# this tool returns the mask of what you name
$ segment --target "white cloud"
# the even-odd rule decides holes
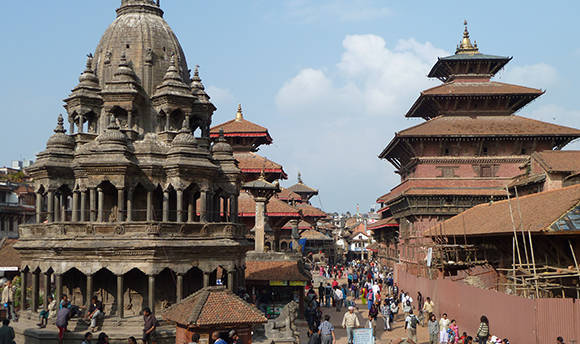
[[[208,86],[206,92],[207,90],[207,93],[211,98],[212,103],[216,104],[220,104],[231,103],[235,101],[235,99],[233,95],[229,89],[221,88],[214,86]]]
[[[299,169],[312,185],[321,188],[321,197],[330,211],[347,204],[371,205],[376,198],[398,183],[399,179],[387,162],[378,159],[377,155],[392,138],[395,131],[419,123],[404,119],[404,114],[422,89],[435,85],[438,81],[429,80],[426,75],[438,56],[446,56],[448,52],[434,47],[430,42],[422,43],[413,39],[401,40],[390,48],[382,37],[374,35],[348,35],[343,42],[344,51],[337,65],[317,69],[311,68],[303,69],[281,87],[276,98],[277,109],[290,121],[299,123],[299,127],[277,134],[280,145],[277,153],[282,160],[298,162],[299,166],[285,166],[290,173]],[[297,149],[290,142],[296,142],[296,134],[308,142],[308,149]]]
[[[506,82],[540,88],[541,87],[548,87],[554,85],[558,82],[559,76],[555,67],[545,63],[538,63],[538,64],[518,66],[508,66],[506,69],[498,78]]]
[[[380,2],[371,0],[340,0],[336,1],[322,0],[313,1],[309,0],[294,0],[285,2],[286,12],[292,19],[304,22],[313,22],[328,19],[336,20],[340,22],[355,22],[377,20],[391,15],[392,11],[387,7],[383,6]]]

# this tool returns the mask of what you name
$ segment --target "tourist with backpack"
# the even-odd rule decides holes
[[[417,343],[417,326],[419,322],[418,318],[413,314],[412,308],[409,312],[409,314],[406,318],[405,323],[405,328],[407,331],[407,335],[409,339],[413,340],[414,343]]]

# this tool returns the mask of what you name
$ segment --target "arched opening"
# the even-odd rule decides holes
[[[265,242],[265,245],[266,251],[271,251],[271,248],[272,246],[270,242]]]
[[[167,131],[166,124],[167,126],[167,116],[163,110],[161,110],[158,116],[157,127],[157,131],[159,132],[163,132]]]
[[[87,301],[86,298],[86,276],[76,268],[72,268],[66,272],[62,276],[62,289],[63,295],[67,295],[69,300],[72,305],[79,306],[85,305]]]
[[[191,268],[183,277],[183,294],[184,298],[194,293],[203,288],[203,271],[196,267]]]
[[[82,127],[84,128],[84,122],[86,122],[87,123],[86,132],[92,134],[97,134],[98,132],[98,117],[96,113],[92,111],[90,111],[84,115]]]
[[[116,296],[116,276],[112,272],[105,268],[103,268],[96,273],[93,277],[93,296],[96,296],[103,304],[105,314],[110,314],[118,312],[117,307]]]
[[[182,127],[185,117],[184,113],[180,110],[175,110],[170,114],[169,127],[168,131],[179,131]]]
[[[288,243],[284,241],[282,243],[281,241],[280,247],[281,251],[287,251],[288,249]]]
[[[163,191],[160,185],[157,185],[153,192],[153,198],[152,202],[153,210],[153,220],[156,221],[161,221],[162,219],[163,197]]]
[[[160,303],[159,309],[163,310],[176,303],[176,274],[167,267],[156,276],[157,286],[155,293],[155,300]]]
[[[148,277],[143,272],[136,268],[135,268],[124,274],[125,287],[124,294],[125,316],[134,316],[139,315],[144,308],[147,307],[147,299]]]
[[[124,109],[118,106],[116,106],[109,112],[114,115],[121,129],[127,129],[128,127],[128,112]]]
[[[173,186],[169,184],[168,191],[168,197],[169,195],[168,204],[168,217],[169,221],[173,222],[177,221],[177,193]]]
[[[134,188],[132,198],[133,196],[132,205],[132,221],[147,221],[147,189],[139,182]]]
[[[103,200],[98,199],[98,204],[104,208],[98,210],[102,213],[102,222],[115,222],[117,219],[117,199],[118,201],[117,191],[116,187],[109,181],[104,181],[97,187],[103,192],[99,192],[99,197],[103,196]]]
[[[183,197],[184,197],[184,202],[183,208],[184,212],[183,221],[192,222],[199,222],[199,217],[197,213],[197,202],[200,196],[199,188],[196,184],[192,184],[187,188],[185,189]]]
[[[70,220],[72,213],[71,207],[72,205],[72,192],[68,185],[64,184],[57,189],[55,193],[56,197],[54,205],[55,216],[55,220],[58,219],[58,222],[65,222]]]

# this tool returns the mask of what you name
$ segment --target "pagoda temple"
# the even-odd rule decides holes
[[[210,128],[214,107],[205,91],[197,67],[191,77],[180,42],[163,18],[163,11],[155,0],[122,0],[115,20],[105,32],[93,55],[89,54],[85,69],[69,97],[64,100],[70,130],[65,131],[65,118],[59,116],[56,128],[37,160],[28,170],[34,181],[36,196],[36,224],[20,226],[20,239],[15,247],[22,258],[22,288],[32,287],[31,298],[22,292],[21,305],[30,305],[28,310],[21,309],[22,318],[37,320],[40,278],[44,278],[44,307],[48,306],[48,296],[54,293],[57,300],[65,293],[76,306],[87,305],[95,294],[103,301],[106,315],[105,326],[111,325],[118,333],[107,331],[114,341],[126,340],[128,335],[139,335],[142,330],[130,326],[132,319],[140,322],[140,314],[145,306],[156,312],[207,286],[222,284],[233,290],[243,283],[245,256],[251,245],[246,239],[246,229],[239,222],[237,209],[242,177],[231,147],[223,137],[211,145]],[[21,320],[17,335],[35,336],[35,332],[22,329],[26,324]],[[175,330],[164,332],[165,339],[173,337]],[[76,331],[87,331],[80,323]],[[52,279],[56,290],[50,290]]]
[[[463,37],[454,55],[438,59],[427,76],[443,81],[441,85],[423,91],[405,116],[423,118],[426,122],[398,132],[378,157],[392,163],[402,182],[377,200],[387,210],[383,212],[384,218],[393,217],[400,225],[398,258],[411,270],[417,267],[417,262],[426,259],[426,249],[422,238],[423,232],[446,219],[478,204],[506,198],[505,186],[521,173],[520,166],[528,161],[532,153],[547,150],[558,150],[580,136],[580,130],[523,117],[514,113],[543,94],[543,90],[495,81],[491,79],[513,58],[480,53],[477,43],[471,41],[466,22]]]

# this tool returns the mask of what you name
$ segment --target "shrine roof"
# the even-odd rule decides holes
[[[231,291],[223,287],[206,287],[191,295],[180,302],[170,307],[162,313],[162,317],[167,320],[179,324],[186,325],[190,328],[202,328],[216,326],[250,325],[264,323],[268,321],[261,312],[253,305],[246,302]]]
[[[318,194],[318,190],[315,189],[308,186],[304,184],[300,181],[300,182],[287,188],[289,190],[296,193],[305,193]]]
[[[262,260],[258,261],[246,260],[245,276],[246,280],[253,280],[268,281],[272,280],[281,281],[309,281],[310,277],[299,265],[298,261],[290,261]]]
[[[316,230],[312,229],[309,229],[300,234],[300,238],[302,239],[313,240],[333,240],[332,238]]]
[[[309,223],[303,220],[300,220],[298,224],[298,229],[301,230],[307,230],[312,228],[312,225]],[[282,228],[284,230],[290,230],[292,229],[292,225],[289,220]]]
[[[391,227],[398,227],[399,225],[396,220],[391,217],[387,217],[387,218],[379,220],[371,224],[367,227],[369,230],[373,230]]]
[[[285,202],[274,197],[271,197],[267,205],[267,215],[270,217],[290,217],[299,218],[301,215],[299,211]],[[240,217],[254,217],[256,210],[256,204],[253,198],[249,193],[245,192],[240,192],[240,195],[238,199],[238,212]]]
[[[450,137],[473,136],[485,137],[486,136],[565,136],[580,137],[580,130],[568,127],[519,116],[517,115],[512,115],[508,116],[439,116],[420,124],[401,131],[395,135],[399,137]]]
[[[239,163],[238,167],[242,170],[243,173],[261,173],[262,169],[266,173],[278,173],[281,175],[281,179],[286,179],[288,178],[287,174],[283,171],[283,166],[257,154],[252,152],[234,152],[234,157]]]
[[[571,150],[569,151],[563,150],[557,151],[548,151],[534,152],[531,157],[537,161],[548,173],[556,172],[573,172],[580,171],[580,151],[576,150]]]
[[[219,135],[220,128],[224,130],[224,134],[226,137],[231,136],[268,137],[270,142],[272,141],[267,129],[259,125],[249,121],[245,119],[234,119],[218,125],[210,129],[210,135],[212,138],[220,136]]]
[[[543,183],[546,179],[546,175],[543,173],[539,173],[541,174],[527,174],[518,176],[513,179],[513,181],[508,184],[507,187],[511,189],[511,188],[516,187],[521,187],[525,186],[539,183]]]
[[[524,231],[528,231],[536,233],[562,231],[554,228],[558,220],[570,211],[575,211],[580,201],[580,184],[567,187],[519,197],[519,201],[514,199],[482,204],[476,206],[433,227],[426,232],[424,236],[477,235],[491,235],[495,234],[506,235],[512,235],[514,223],[510,215],[510,206],[521,210],[522,214],[515,217],[515,223],[519,228],[521,220],[521,227]]]
[[[328,215],[327,214],[321,210],[309,204],[305,203],[299,203],[295,205],[295,207],[301,210],[302,214],[304,217],[315,218],[324,218]]]
[[[301,196],[294,192],[286,188],[282,188],[281,192],[278,193],[276,197],[281,200],[294,200],[301,201]]]
[[[477,96],[491,94],[489,95],[514,94],[531,94],[539,96],[545,92],[542,90],[523,86],[499,82],[493,81],[474,81],[452,80],[441,85],[430,88],[421,92],[422,95],[458,96],[473,95]]]

